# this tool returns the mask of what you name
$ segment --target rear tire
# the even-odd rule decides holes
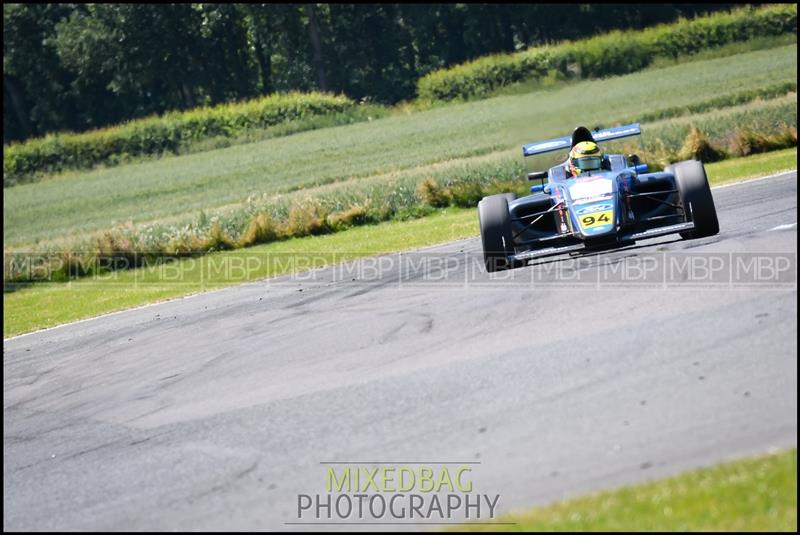
[[[681,232],[680,236],[685,239],[695,239],[714,235],[719,232],[719,225],[712,194],[702,162],[694,160],[688,160],[666,167],[664,171],[673,173],[682,204],[688,221],[690,212],[695,228],[691,231]]]
[[[508,203],[508,199],[504,193],[483,198],[478,204],[479,220],[485,265],[488,272],[493,272],[512,268],[507,256],[514,253],[513,240]]]

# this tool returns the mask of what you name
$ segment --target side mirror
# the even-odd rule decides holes
[[[644,173],[648,172],[649,169],[648,164],[636,164],[635,169],[636,173]]]
[[[541,184],[537,185],[531,186],[530,191],[532,193],[538,193],[543,192],[544,188],[544,184]]]
[[[540,171],[538,172],[532,172],[527,174],[528,181],[529,180],[543,180],[547,179],[548,173],[545,171]]]

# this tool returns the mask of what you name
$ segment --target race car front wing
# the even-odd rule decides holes
[[[692,221],[641,231],[624,234],[618,236],[618,241],[621,244],[629,244],[637,240],[651,238],[669,234],[684,232],[693,230],[696,227]],[[521,262],[543,257],[583,251],[588,249],[585,243],[580,243],[571,245],[550,247],[539,249],[530,250],[508,256],[511,262]]]

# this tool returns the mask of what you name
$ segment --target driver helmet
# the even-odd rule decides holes
[[[569,165],[570,171],[575,177],[586,171],[596,171],[601,169],[603,155],[600,149],[596,143],[591,141],[584,141],[576,144],[569,153]]]

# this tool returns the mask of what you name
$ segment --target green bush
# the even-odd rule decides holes
[[[446,206],[451,202],[451,198],[448,194],[446,190],[441,187],[432,177],[426,177],[418,186],[416,191],[418,196],[422,202],[433,207],[442,207]]]
[[[317,200],[309,198],[291,207],[283,232],[283,236],[287,238],[323,234],[331,231],[331,229],[328,223],[327,212]]]
[[[737,156],[747,156],[751,154],[766,152],[791,147],[797,145],[797,131],[796,127],[787,126],[777,133],[771,134],[753,130],[749,128],[737,128],[730,137],[729,146],[731,153]]]
[[[725,13],[718,13],[690,20],[682,19],[675,23],[656,26],[642,31],[616,31],[584,40],[534,48],[512,54],[501,54],[482,57],[470,62],[429,73],[418,81],[417,88],[418,97],[424,101],[445,101],[486,96],[496,89],[519,81],[554,76],[554,71],[568,77],[587,78],[630,73],[648,66],[657,57],[677,57],[698,52],[708,48],[762,36],[768,36],[797,31],[797,4],[787,4],[753,8],[748,6]]]
[[[118,126],[77,134],[53,134],[21,143],[4,146],[4,187],[35,180],[37,176],[72,169],[90,168],[98,164],[117,165],[136,157],[178,153],[187,146],[211,139],[234,138],[253,130],[263,129],[295,121],[308,121],[316,117],[353,111],[358,106],[347,97],[318,93],[290,93],[273,95],[249,101],[168,113],[161,117],[151,117],[133,121]]]
[[[208,233],[207,238],[203,246],[204,251],[211,252],[221,250],[229,250],[235,248],[235,242],[225,231],[222,227],[219,222],[215,222],[212,226]]]
[[[240,238],[239,243],[239,247],[246,247],[275,240],[278,236],[278,232],[274,220],[269,213],[264,212],[260,212],[251,219],[246,229]]]
[[[327,223],[332,231],[338,231],[346,229],[350,227],[365,224],[371,221],[371,217],[367,206],[361,204],[357,204],[347,209],[340,212],[327,215]]]
[[[705,162],[715,162],[726,158],[727,154],[723,151],[715,147],[701,131],[696,126],[692,126],[683,145],[678,153],[678,159],[683,160],[696,159]]]

